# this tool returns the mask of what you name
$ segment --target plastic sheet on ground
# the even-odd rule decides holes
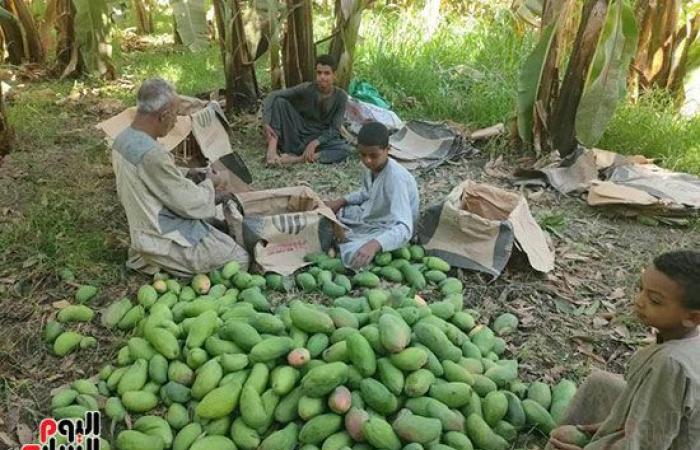
[[[344,117],[347,130],[352,134],[356,136],[363,124],[369,121],[376,121],[383,124],[392,132],[403,127],[404,123],[393,111],[350,97],[349,96]]]
[[[390,156],[409,170],[420,169],[430,169],[438,166],[449,160],[465,154],[471,156],[479,152],[467,142],[464,137],[443,123],[438,123],[422,121],[409,121],[405,126],[390,137]]]

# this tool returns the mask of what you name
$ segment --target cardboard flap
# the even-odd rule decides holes
[[[525,198],[520,195],[520,200],[517,206],[510,214],[508,219],[512,225],[516,240],[526,255],[531,266],[535,269],[541,272],[548,272],[554,269],[554,254],[549,248],[545,234],[531,214],[529,207]]]
[[[340,223],[331,209],[327,207],[318,195],[311,188],[301,186],[299,187],[292,187],[249,192],[237,194],[236,197],[243,211],[243,216],[256,215],[269,215],[299,212],[312,211],[326,218],[340,227]]]
[[[192,132],[200,147],[202,154],[210,161],[215,161],[232,152],[228,134],[220,121],[218,114],[211,105],[198,111],[191,115],[192,123]]]
[[[623,155],[610,151],[596,148],[590,149],[595,155],[597,169],[600,171],[617,166],[631,164],[646,164],[652,161],[641,155]]]
[[[592,206],[613,205],[650,206],[655,205],[659,203],[658,199],[643,191],[635,188],[622,185],[611,182],[596,181],[590,188],[587,199],[587,203]]]
[[[182,95],[178,95],[179,99],[178,104],[178,109],[177,114],[183,116],[188,116],[193,114],[207,106],[208,102],[195,97],[193,97]]]
[[[585,150],[581,156],[579,156],[570,166],[553,167],[542,169],[550,184],[559,191],[565,194],[573,192],[582,192],[587,190],[591,182],[598,179],[598,171],[595,153],[589,150]]]
[[[542,272],[550,272],[554,267],[554,256],[548,246],[545,234],[532,216],[526,200],[522,195],[500,189],[494,186],[467,181],[463,183],[462,206],[464,210],[480,216],[486,219],[497,221],[509,221],[512,227],[515,239],[523,250],[533,268]]]
[[[136,108],[132,107],[123,111],[119,114],[96,125],[96,128],[101,129],[106,135],[110,146],[116,137],[131,124],[136,114]],[[166,150],[171,151],[181,143],[190,133],[192,129],[192,122],[189,116],[178,116],[174,129],[166,136],[157,140],[162,144]]]
[[[203,156],[210,162],[214,162],[231,153],[231,147],[229,137],[225,127],[227,123],[225,116],[218,103],[214,102],[206,102],[195,98],[180,96],[177,120],[175,126],[168,135],[158,140],[168,151],[172,151],[192,133]],[[100,123],[96,127],[106,133],[110,145],[119,134],[131,124],[136,114],[136,107],[131,107],[117,115]]]
[[[463,210],[471,212],[487,219],[500,221],[508,219],[510,213],[514,210],[518,203],[520,195],[502,190],[489,185],[476,183],[471,181],[467,181],[462,184],[461,207]]]
[[[641,190],[659,199],[665,204],[674,205],[683,205],[698,209],[700,205],[700,178],[688,174],[669,171],[653,164],[617,166],[610,175],[608,181],[634,188]]]
[[[304,259],[305,255],[320,251],[328,251],[334,237],[342,238],[342,229],[333,212],[328,208],[314,191],[307,187],[291,187],[279,189],[239,193],[235,195],[235,201],[226,206],[226,220],[237,241],[242,242],[252,252],[256,262],[265,270],[287,275],[308,264]],[[234,202],[239,208],[231,207]]]

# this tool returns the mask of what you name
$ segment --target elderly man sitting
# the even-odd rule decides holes
[[[173,156],[157,142],[157,138],[166,136],[176,123],[178,104],[178,97],[173,89],[165,80],[151,79],[144,82],[138,92],[138,102],[137,113],[131,125],[118,135],[113,143],[112,160],[115,173],[118,196],[126,212],[130,230],[131,245],[127,267],[153,274],[159,269],[178,275],[185,276],[213,270],[232,260],[238,261],[246,268],[248,264],[248,254],[229,236],[207,222],[216,215],[216,203],[221,196],[215,191],[219,181],[219,175],[210,170],[204,180],[197,184],[186,176],[175,164]]]

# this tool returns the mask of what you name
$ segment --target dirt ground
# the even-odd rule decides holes
[[[113,113],[118,104],[106,109],[103,98],[51,106],[52,119],[45,129],[20,127],[16,147],[0,166],[0,232],[14,237],[0,242],[0,450],[35,430],[37,421],[47,413],[50,390],[77,378],[93,376],[103,364],[111,361],[128,336],[106,332],[96,324],[82,325],[81,331],[98,337],[99,347],[58,360],[41,340],[42,325],[56,312],[56,303],[71,297],[78,283],[92,282],[100,286],[100,293],[93,305],[98,308],[133,292],[146,279],[122,268],[128,245],[128,228],[116,195],[108,150],[94,124]],[[680,228],[644,225],[630,219],[608,217],[586,206],[582,200],[543,190],[525,192],[534,215],[547,228],[556,249],[556,269],[546,276],[531,271],[518,256],[498,280],[472,272],[458,272],[465,284],[467,305],[481,312],[483,322],[506,310],[516,313],[521,321],[520,330],[509,339],[508,352],[520,361],[525,379],[553,381],[565,376],[579,380],[595,367],[621,373],[631,353],[651,335],[628,313],[641,270],[656,254],[669,249],[696,246],[700,240],[700,226]],[[356,158],[337,166],[302,166],[291,169],[267,169],[262,162],[262,141],[252,115],[233,120],[233,146],[241,151],[255,178],[254,187],[258,189],[306,184],[329,199],[359,186],[360,163]],[[480,157],[457,161],[418,175],[422,207],[439,202],[451,188],[466,178],[505,186],[501,180],[487,176],[482,169],[489,159],[488,153],[501,147],[496,143],[484,148]],[[76,281],[62,281],[56,273],[66,265],[76,271]],[[523,163],[511,156],[505,168]],[[74,247],[80,260],[69,254]]]

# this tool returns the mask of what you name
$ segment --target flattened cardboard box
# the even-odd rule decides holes
[[[185,167],[199,167],[210,164],[216,169],[227,173],[226,190],[232,193],[250,191],[248,183],[231,171],[223,161],[232,154],[230,140],[222,122],[227,124],[225,116],[217,102],[207,102],[194,98],[181,96],[176,124],[169,134],[158,140],[165,149],[174,153],[178,165]],[[117,115],[100,123],[96,127],[104,132],[110,145],[119,134],[130,125],[136,114],[136,108],[131,106]],[[196,147],[192,148],[191,140],[195,143]],[[201,155],[207,160],[202,161]]]
[[[225,215],[230,232],[236,241],[242,243],[263,271],[289,275],[310,263],[303,260],[306,254],[329,250],[334,239],[343,239],[343,227],[337,220],[334,214],[314,191],[306,187],[290,187],[286,188],[236,194],[234,201],[226,204]]]

